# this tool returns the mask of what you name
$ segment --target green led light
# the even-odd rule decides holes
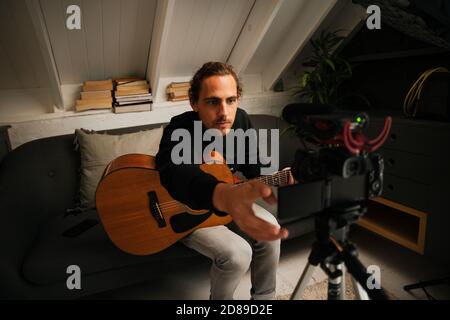
[[[362,118],[361,117],[357,117],[356,120],[357,122],[361,122],[362,120]]]

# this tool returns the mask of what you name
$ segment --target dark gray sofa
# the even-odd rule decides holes
[[[0,165],[0,293],[0,299],[73,299],[154,278],[162,272],[169,272],[185,263],[194,264],[205,258],[178,243],[160,253],[148,256],[134,256],[125,253],[116,248],[108,238],[101,223],[74,238],[62,237],[62,232],[88,218],[99,219],[96,211],[84,212],[77,215],[66,215],[67,210],[75,207],[79,180],[80,157],[73,146],[74,134],[35,140],[20,146],[7,155]],[[298,147],[296,138],[284,134],[280,139],[280,167],[289,166]],[[250,115],[255,128],[275,128],[284,129],[287,125],[276,117],[265,115]],[[69,276],[66,268],[71,265],[78,265],[81,270],[81,290],[67,290],[66,280]],[[313,230],[312,221],[308,220],[294,225],[288,225],[281,221],[282,225],[288,226],[291,238]],[[118,134],[153,128],[162,124],[107,130],[110,134]]]

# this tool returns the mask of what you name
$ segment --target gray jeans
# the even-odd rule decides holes
[[[217,300],[221,299],[228,300],[233,299],[233,295],[241,279],[250,267],[251,269],[251,285],[252,283],[251,295],[252,299],[261,300],[273,299],[275,297],[276,281],[276,275],[280,252],[280,240],[268,242],[261,242],[252,239],[241,231],[234,223],[227,226],[220,226],[198,229],[187,237],[180,241],[185,245],[212,259],[212,265],[210,273],[211,283],[211,292],[210,299]],[[278,226],[278,223],[274,216],[263,208],[254,203],[253,208],[256,215]]]

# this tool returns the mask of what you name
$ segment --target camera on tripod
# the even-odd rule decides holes
[[[370,139],[363,133],[369,124],[368,114],[348,114],[335,112],[330,105],[292,104],[285,107],[283,111],[283,118],[294,127],[303,147],[296,150],[295,159],[291,167],[292,175],[298,183],[278,188],[278,215],[280,219],[298,220],[314,215],[316,239],[314,243],[305,269],[290,299],[299,298],[311,278],[315,268],[319,265],[328,276],[328,299],[344,299],[344,264],[351,275],[358,299],[387,299],[383,289],[372,290],[367,285],[368,275],[364,267],[358,259],[356,247],[347,240],[348,227],[367,212],[366,200],[382,195],[384,163],[382,156],[375,151],[383,145],[389,133],[392,123],[391,117],[386,117],[383,128],[377,137]]]
[[[295,128],[295,132],[304,147],[296,150],[295,159],[291,167],[292,174],[298,184],[279,189],[279,214],[281,218],[303,218],[333,206],[355,202],[360,202],[382,195],[384,163],[382,156],[375,152],[385,141],[388,135],[392,121],[390,117],[386,117],[384,128],[377,137],[370,139],[365,136],[364,131],[369,127],[369,117],[366,113],[352,114],[334,112],[334,108],[324,105],[292,104],[285,107],[283,111],[283,118]],[[292,211],[293,199],[299,200],[303,198],[305,198],[303,210]]]

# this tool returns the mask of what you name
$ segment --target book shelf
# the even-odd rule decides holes
[[[368,212],[357,222],[360,226],[421,254],[424,254],[425,244],[425,239],[427,220],[427,213],[414,209],[392,201],[382,198],[376,198],[368,202]]]

